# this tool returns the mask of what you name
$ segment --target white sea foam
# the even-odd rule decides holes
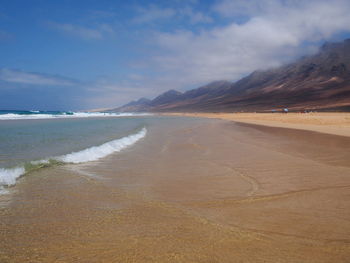
[[[50,160],[48,159],[44,159],[40,160],[37,160],[29,162],[33,165],[48,164],[50,163]]]
[[[78,118],[97,117],[119,117],[140,116],[147,116],[152,114],[146,113],[115,113],[89,112],[74,112],[71,114],[16,114],[14,113],[0,114],[0,120],[11,120],[32,119],[47,119],[68,118]]]
[[[3,185],[14,185],[16,181],[16,179],[25,173],[25,171],[24,167],[19,167],[15,168],[9,168],[11,169],[0,168],[0,186]]]
[[[99,146],[95,146],[78,152],[75,152],[54,158],[55,160],[64,162],[69,163],[81,163],[90,161],[94,161],[102,158],[115,152],[119,152],[127,147],[132,145],[145,136],[147,132],[146,128],[143,128],[142,130],[135,134],[105,143]]]
[[[142,128],[139,132],[122,138],[111,141],[98,146],[91,147],[81,151],[55,157],[40,160],[30,162],[34,165],[43,164],[49,164],[51,160],[68,163],[82,163],[91,161],[95,161],[107,156],[113,153],[118,152],[134,144],[141,139],[146,136],[147,131],[146,128]],[[8,168],[0,168],[0,190],[2,186],[10,186],[16,184],[16,179],[25,174],[26,172],[24,167]]]

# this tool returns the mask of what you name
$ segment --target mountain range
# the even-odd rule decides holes
[[[301,58],[294,62],[280,67],[262,71],[256,71],[245,77],[235,82],[223,81],[216,81],[204,86],[184,92],[170,90],[151,100],[144,98],[129,103],[121,107],[111,110],[119,112],[208,112],[238,112],[243,111],[247,112],[280,110],[287,108],[292,111],[311,110],[331,110],[350,111],[350,38],[342,42],[334,43],[327,43],[322,46],[317,54]]]

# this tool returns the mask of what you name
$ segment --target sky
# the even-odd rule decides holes
[[[99,108],[113,108],[142,97],[152,98],[170,89],[185,91],[218,80],[236,81],[256,70],[263,70],[290,62],[301,56],[315,53],[325,41],[340,41],[350,36],[350,0],[169,0],[131,0],[127,1],[111,0],[0,0],[0,109],[37,110],[83,110]]]

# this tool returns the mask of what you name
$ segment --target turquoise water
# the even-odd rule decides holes
[[[74,113],[75,112],[65,111],[44,111],[34,110],[30,111],[24,110],[0,110],[0,115],[16,114],[19,115],[37,115],[41,114],[58,115],[73,115]]]
[[[147,125],[147,119],[141,118],[106,118],[102,119],[98,118],[85,118],[83,119],[66,119],[24,120],[0,121],[0,167],[10,167],[26,161],[41,159],[47,157],[60,155],[81,150],[126,136],[142,128]]]
[[[156,117],[108,117],[92,117],[88,118],[59,118],[37,119],[22,119],[0,120],[0,186],[15,184],[16,179],[27,172],[35,166],[43,166],[59,162],[74,163],[78,163],[97,160],[101,158],[130,146],[146,136],[147,128]]]
[[[4,120],[27,119],[48,119],[69,118],[102,117],[110,117],[135,116],[139,116],[150,115],[146,113],[137,113],[139,114],[131,113],[122,113],[100,112],[81,112],[59,111],[22,111],[14,110],[16,111],[6,110],[0,110],[0,120]]]
[[[67,163],[81,163],[99,160],[113,153],[122,151],[146,137],[148,132],[155,128],[171,125],[175,127],[201,121],[197,118],[165,117],[142,114],[125,113],[121,114],[113,113],[90,113],[82,112],[65,114],[61,112],[55,114],[51,112],[9,112],[1,111],[0,116],[0,192],[6,187],[16,184],[18,178],[35,170],[49,166]]]

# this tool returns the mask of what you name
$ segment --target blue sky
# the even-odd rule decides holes
[[[210,1],[190,0],[151,1],[63,0],[58,1],[33,0],[29,1],[15,0],[2,0],[0,6],[0,109],[78,110],[115,107],[137,98],[144,97],[152,98],[158,94],[170,89],[186,90],[217,80],[236,80],[255,70],[273,67],[290,61],[302,55],[314,53],[324,41],[338,41],[350,36],[350,1],[302,0],[214,0]]]

